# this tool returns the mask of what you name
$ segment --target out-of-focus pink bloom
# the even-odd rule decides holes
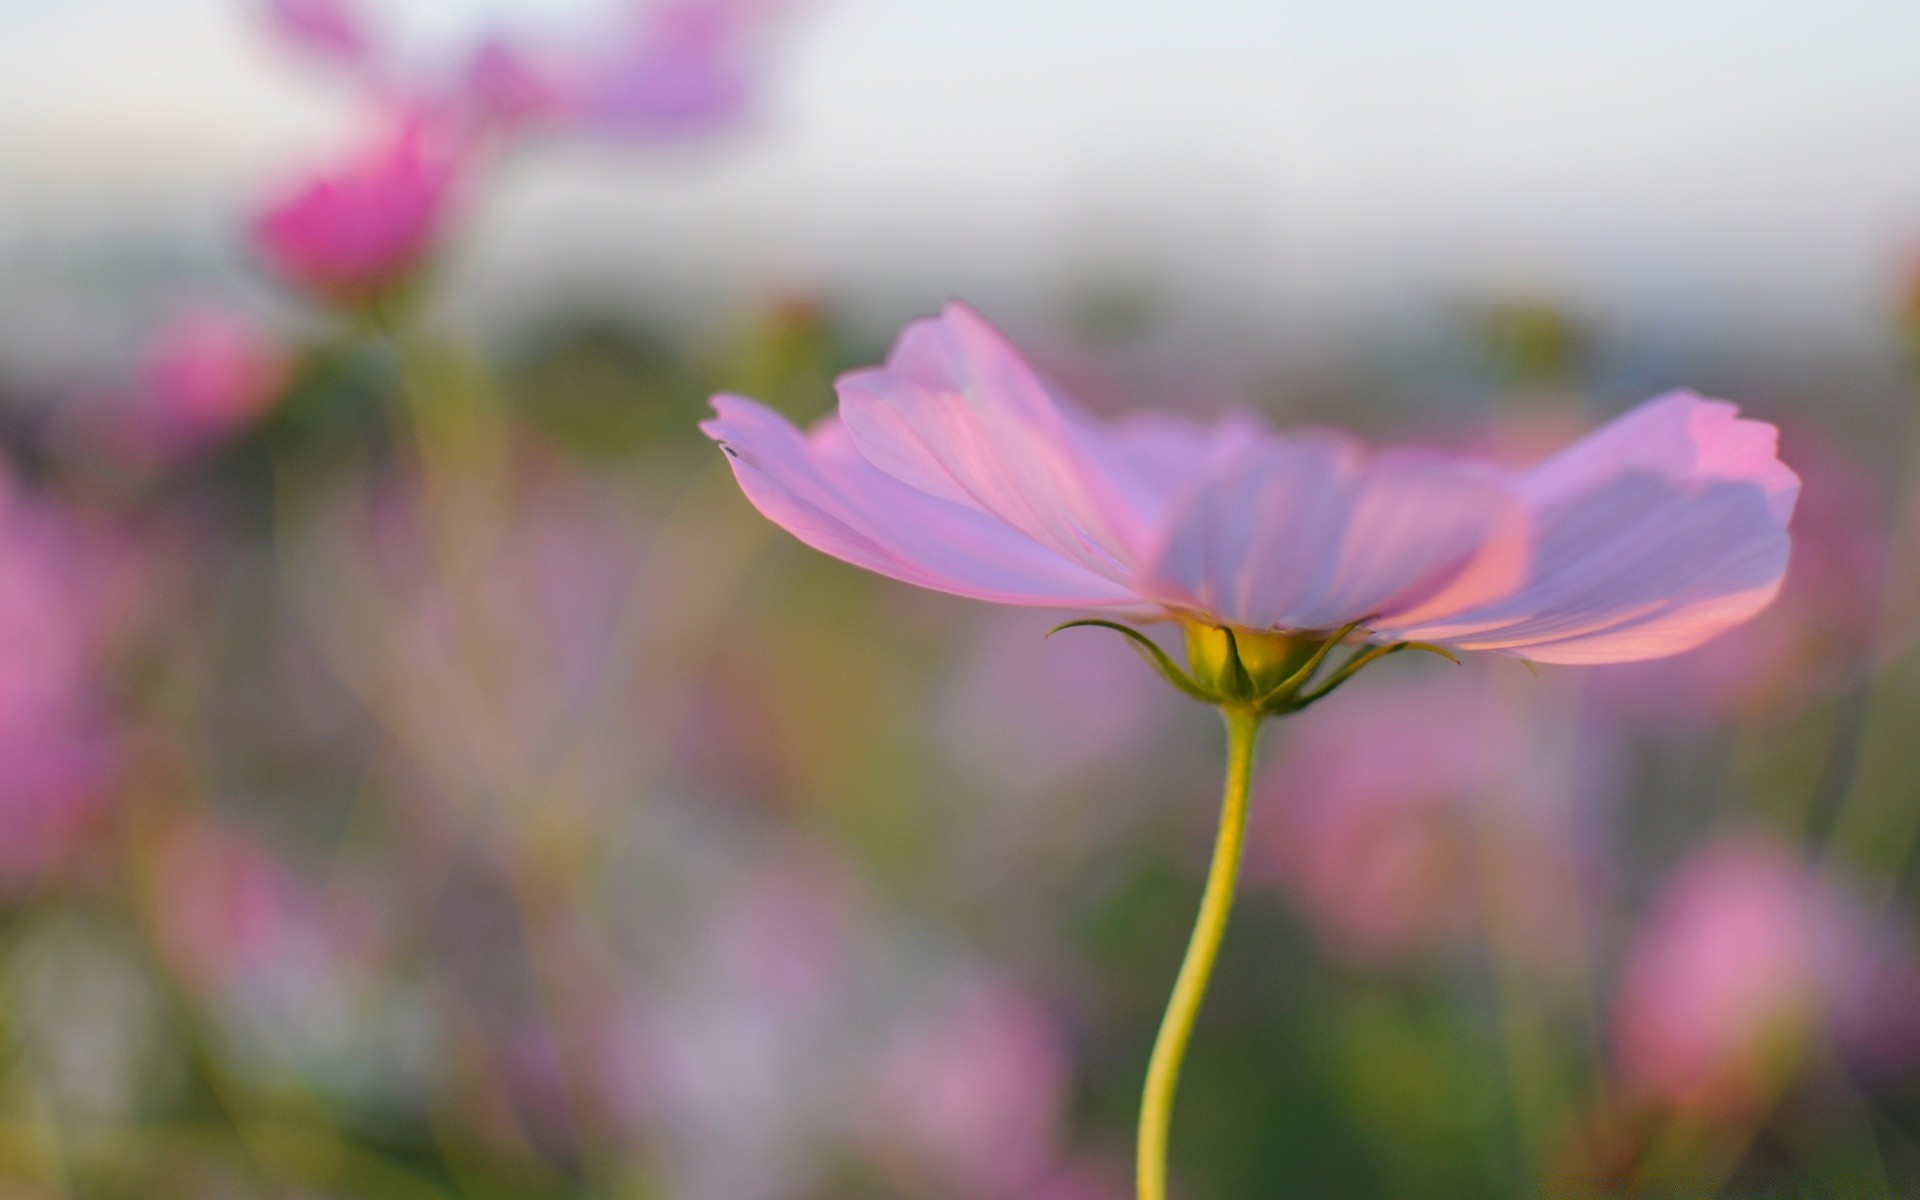
[[[1061,1029],[1033,997],[990,978],[953,988],[935,1007],[909,1021],[885,1050],[877,1070],[873,1108],[866,1126],[871,1136],[896,1139],[914,1159],[932,1169],[955,1194],[983,1197],[1025,1197],[1054,1170],[1068,1082],[1068,1063]]]
[[[60,507],[0,477],[0,627],[0,880],[15,883],[56,865],[78,847],[109,787],[118,758],[103,674],[108,655],[128,622],[134,589],[133,561],[124,544]]]
[[[419,115],[402,116],[373,142],[274,201],[254,223],[254,242],[263,259],[288,279],[324,299],[343,305],[362,305],[406,283],[430,258],[448,221],[466,151],[454,133]]]
[[[1614,1015],[1614,1038],[1622,1080],[1634,1097],[1709,1118],[1746,1114],[1790,1081],[1809,1045],[1824,1036],[1887,1067],[1890,1055],[1912,1061],[1914,1050],[1914,961],[1889,941],[1851,898],[1780,845],[1756,836],[1723,838],[1691,859],[1668,886],[1629,952]]]
[[[286,346],[258,322],[235,310],[201,306],[184,310],[161,326],[149,339],[140,361],[143,424],[164,449],[196,449],[231,433],[262,415],[280,396],[288,380],[291,366]]]
[[[636,0],[603,26],[538,38],[499,27],[483,28],[471,43],[424,55],[404,52],[393,32],[345,0],[265,0],[270,26],[305,54],[346,69],[384,103],[430,111],[473,131],[538,125],[628,136],[658,137],[706,131],[744,116],[763,73],[766,44],[790,6],[782,0]]]
[[[1647,403],[1525,473],[1430,450],[1372,452],[1338,433],[1282,435],[1242,417],[1209,427],[1162,415],[1098,425],[1051,392],[1003,337],[970,309],[957,305],[905,329],[884,367],[853,372],[838,381],[839,413],[804,435],[775,413],[743,397],[719,396],[705,429],[724,449],[749,500],[806,544],[872,571],[937,590],[1002,603],[1108,611],[1141,619],[1175,615],[1257,631],[1323,631],[1362,621],[1370,641],[1419,640],[1569,664],[1635,660],[1685,651],[1762,610],[1782,583],[1798,479],[1776,458],[1773,426],[1739,419],[1733,405],[1676,392]]]
[[[658,136],[702,131],[739,119],[746,111],[762,72],[761,54],[767,33],[790,6],[780,0],[663,0],[643,7],[629,30],[616,38],[610,51],[584,57],[557,90],[564,96],[566,117],[581,125],[609,132]]]
[[[1332,949],[1353,960],[1378,965],[1438,947],[1484,940],[1496,921],[1508,948],[1545,964],[1573,943],[1580,918],[1580,852],[1574,842],[1586,793],[1576,795],[1575,778],[1599,767],[1572,760],[1576,749],[1544,746],[1516,701],[1483,675],[1451,670],[1378,680],[1370,690],[1339,696],[1291,721],[1282,751],[1257,784],[1247,866],[1252,879],[1275,881],[1291,893]]]
[[[349,0],[264,0],[263,9],[271,28],[291,44],[327,63],[363,70],[369,66],[375,52],[373,39],[363,12]]]
[[[1870,651],[1888,573],[1886,500],[1870,471],[1812,431],[1788,430],[1787,441],[1805,484],[1793,521],[1794,552],[1779,599],[1758,618],[1687,653],[1661,661],[1602,667],[1588,677],[1595,694],[1611,712],[1667,726],[1775,710],[1800,698],[1826,693],[1857,675]]]
[[[172,832],[163,848],[156,879],[161,932],[170,953],[195,984],[221,990],[238,989],[260,982],[272,974],[275,961],[309,948],[296,946],[308,933],[312,903],[274,856],[251,839],[231,831],[191,825]]]
[[[860,927],[838,864],[825,854],[781,852],[739,855],[683,830],[676,856],[696,846],[709,851],[699,860],[715,876],[696,880],[673,927],[659,929],[658,961],[646,965],[634,1010],[607,1030],[604,1063],[610,1107],[649,1130],[672,1194],[696,1200],[781,1200],[814,1192],[824,1149],[837,1134],[847,1079],[873,981],[872,930]]]
[[[369,1059],[369,1046],[393,1035],[390,1026],[407,1021],[395,1012],[393,995],[381,995],[378,967],[384,934],[374,887],[358,887],[335,894],[316,887],[254,836],[237,828],[191,820],[165,830],[154,843],[153,901],[160,945],[184,983],[220,1020],[236,1051],[283,1066],[316,1066],[338,1077],[338,1063],[355,1061],[357,1079],[335,1078],[329,1082],[352,1086],[374,1085],[412,1069],[389,1045]]]

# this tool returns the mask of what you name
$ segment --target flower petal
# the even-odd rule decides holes
[[[1510,480],[1483,465],[1409,450],[1370,457],[1359,444],[1339,437],[1287,438],[1270,437],[1248,448],[1191,494],[1172,519],[1141,590],[1168,605],[1189,608],[1253,629],[1331,629],[1359,619],[1427,608],[1440,596],[1467,597],[1466,604],[1508,591],[1519,576],[1522,512]]]
[[[720,395],[713,400],[717,416],[701,426],[726,452],[742,489],[758,510],[809,546],[853,564],[922,587],[992,602],[1053,607],[1112,607],[1136,602],[1128,590],[1088,571],[987,514],[922,492],[875,468],[859,454],[841,421],[829,418],[804,436],[780,415],[746,398]]]
[[[1655,658],[1691,648],[1758,612],[1775,596],[1784,576],[1789,550],[1788,527],[1800,482],[1775,456],[1776,430],[1766,423],[1738,420],[1735,406],[1675,392],[1644,404],[1531,471],[1520,483],[1534,524],[1534,556],[1525,584],[1507,598],[1396,631],[1396,636],[1442,641],[1459,648],[1504,650],[1547,663],[1595,663]]]
[[[1125,579],[1147,537],[1147,525],[1124,484],[1100,456],[1098,435],[1066,410],[1010,344],[982,318],[960,304],[950,304],[939,317],[914,322],[903,331],[884,367],[848,373],[839,380],[840,414],[861,453],[879,470],[927,494],[991,515],[1065,557],[1111,579]]]

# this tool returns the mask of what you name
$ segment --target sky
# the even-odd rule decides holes
[[[1088,287],[1149,285],[1190,324],[1310,338],[1379,329],[1459,301],[1541,294],[1615,324],[1677,331],[1676,336],[1864,340],[1877,336],[1902,269],[1920,258],[1920,4],[1581,0],[1045,0],[818,0],[799,24],[759,126],[719,147],[665,155],[562,146],[517,167],[490,198],[462,269],[472,294],[506,310],[601,293],[709,311],[766,286],[816,287],[879,321],[961,294],[994,311],[1039,312]],[[350,129],[352,114],[340,90],[275,53],[243,0],[0,0],[0,264],[20,279],[98,273],[122,255],[165,262],[228,254],[235,212]],[[483,13],[531,23],[590,20],[598,0],[404,0],[400,16],[425,51]]]

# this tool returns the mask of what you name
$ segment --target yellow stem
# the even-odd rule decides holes
[[[1252,764],[1261,716],[1249,709],[1224,709],[1228,733],[1228,761],[1219,831],[1198,917],[1152,1052],[1143,1093],[1138,1139],[1138,1200],[1165,1200],[1170,1120],[1182,1062],[1228,921],[1241,859]]]

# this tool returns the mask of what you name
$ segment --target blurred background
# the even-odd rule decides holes
[[[0,1197],[1116,1200],[1129,1195],[1136,1092],[1205,873],[1223,747],[1218,725],[1098,630],[1042,637],[1054,619],[915,591],[814,555],[755,515],[696,426],[715,390],[749,393],[802,421],[830,410],[835,373],[877,361],[903,321],[964,297],[1090,409],[1252,410],[1529,462],[1649,394],[1687,384],[1776,422],[1804,486],[1787,589],[1758,621],[1674,661],[1586,670],[1396,662],[1266,735],[1242,901],[1190,1056],[1172,1141],[1180,1196],[1907,1195],[1920,1191],[1920,799],[1915,363],[1920,343],[1920,6],[1708,2],[977,0],[0,0]]]

